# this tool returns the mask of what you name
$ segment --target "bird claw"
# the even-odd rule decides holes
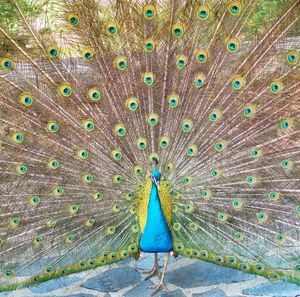
[[[153,269],[149,272],[143,274],[146,275],[144,279],[143,279],[144,281],[149,279],[153,277],[154,276],[159,274],[158,269],[154,269],[156,268]]]
[[[168,290],[165,284],[163,283],[165,282],[161,282],[157,285],[155,285],[148,288],[154,289],[154,290],[151,294],[151,296],[153,296],[157,293],[162,290],[168,291]]]

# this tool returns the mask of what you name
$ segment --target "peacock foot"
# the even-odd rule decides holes
[[[154,267],[151,271],[143,273],[144,277],[145,276],[143,280],[147,280],[153,277],[154,276],[159,274],[159,272],[158,267]]]
[[[152,293],[151,292],[151,296],[153,296],[157,293],[162,290],[168,291],[167,287],[166,286],[162,280],[159,284],[149,287],[149,288],[154,289]]]

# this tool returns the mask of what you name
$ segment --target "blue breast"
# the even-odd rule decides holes
[[[153,182],[152,185],[148,207],[148,212],[146,224],[143,234],[140,241],[140,249],[145,252],[151,253],[164,252],[170,252],[173,248],[173,244],[172,239],[169,228],[161,207],[159,195],[157,187]]]

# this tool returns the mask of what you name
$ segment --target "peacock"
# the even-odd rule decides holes
[[[259,275],[274,281],[281,280],[300,284],[300,0],[138,0],[3,0],[0,15],[0,190],[0,264],[1,275],[0,292],[41,284],[45,281],[130,258],[138,259],[142,252],[155,254],[154,268],[147,277],[158,274],[157,253],[164,253],[165,263],[155,293],[166,288],[164,280],[170,254],[185,256]]]

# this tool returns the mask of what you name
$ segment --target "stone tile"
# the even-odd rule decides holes
[[[186,296],[183,292],[182,290],[178,289],[173,291],[167,292],[160,292],[154,296],[165,297],[184,297]]]
[[[50,280],[40,284],[37,286],[33,286],[29,287],[29,290],[34,293],[45,293],[53,291],[61,288],[66,287],[77,281],[81,279],[80,277],[60,277],[62,278],[54,279]]]
[[[139,272],[132,268],[128,267],[123,267],[125,268],[113,269],[109,270],[86,281],[81,286],[86,288],[96,290],[102,292],[115,292],[119,290],[136,284],[140,282],[141,276]]]
[[[150,280],[146,280],[148,281],[144,281],[134,288],[126,292],[124,296],[127,297],[149,297],[153,291],[153,289],[147,287],[152,286],[155,284]]]
[[[299,297],[300,297],[300,286],[290,283],[281,281],[281,282],[272,283],[270,282],[265,283],[249,288],[243,290],[243,294],[254,296],[259,296],[264,295],[262,296],[283,297],[295,297],[299,295]]]
[[[219,266],[211,263],[200,261],[194,263],[180,268],[166,274],[166,284],[170,283],[182,288],[192,288],[196,287],[203,286],[215,285],[223,283],[235,283],[248,280],[255,278],[255,275],[247,274],[237,270],[225,267]]]
[[[194,293],[193,292],[192,297],[226,297],[227,295],[220,289],[214,289],[212,290],[200,293]]]
[[[78,294],[73,294],[69,295],[57,296],[58,297],[96,297],[97,295],[88,294],[82,293]]]

